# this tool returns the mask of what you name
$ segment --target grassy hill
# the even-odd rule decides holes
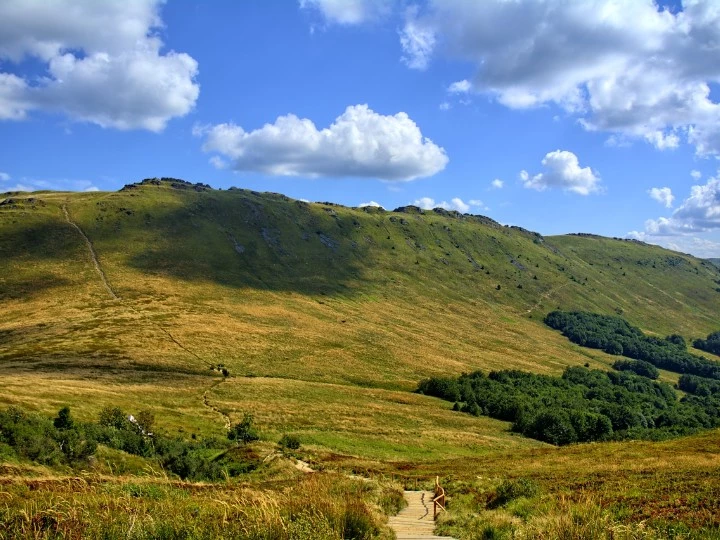
[[[203,403],[203,394],[233,419],[250,407],[271,432],[301,428],[317,443],[339,451],[362,451],[363,442],[372,442],[371,454],[393,455],[380,425],[393,434],[406,423],[407,402],[420,404],[428,399],[397,392],[412,390],[423,377],[478,369],[517,368],[559,374],[565,366],[589,362],[594,367],[609,364],[610,356],[576,347],[540,322],[547,311],[557,308],[619,313],[648,332],[698,337],[720,328],[720,270],[705,261],[641,243],[583,235],[545,238],[522,229],[505,227],[487,218],[407,207],[393,212],[296,201],[280,195],[233,189],[221,191],[168,179],[131,185],[116,193],[61,193],[5,194],[0,209],[0,288],[3,316],[0,326],[0,376],[7,390],[0,400],[52,410],[68,402],[90,417],[109,402],[144,403],[164,410],[161,421],[170,429],[222,431],[221,417]],[[401,444],[402,452],[426,452],[450,430],[461,433],[453,451],[464,452],[484,444],[482,433],[498,444],[508,437],[497,425],[462,427],[434,401],[425,406],[443,416],[415,434],[417,446]],[[218,374],[208,367],[224,364],[233,377],[217,388]],[[367,412],[371,403],[381,416],[374,427]],[[83,233],[91,243],[104,279],[97,270]],[[337,415],[323,415],[338,402]]]
[[[478,458],[491,460],[499,473],[508,455],[521,456],[524,464],[562,462],[569,472],[582,451],[556,448],[509,433],[509,423],[452,412],[447,401],[410,393],[424,377],[459,374],[466,371],[514,368],[557,375],[567,366],[583,364],[608,369],[616,357],[576,346],[542,323],[545,313],[560,308],[621,315],[651,335],[680,334],[690,340],[720,329],[720,269],[710,262],[638,242],[585,235],[546,237],[482,217],[407,207],[392,211],[296,201],[281,195],[236,189],[220,190],[170,179],[152,179],[112,193],[7,193],[0,197],[0,406],[14,405],[51,414],[68,404],[79,419],[95,419],[104,406],[153,410],[159,431],[184,436],[224,436],[226,424],[252,412],[266,442],[276,440],[284,433],[297,433],[307,452],[304,457],[320,468],[459,474],[457,463],[471,464],[466,474],[477,475]],[[703,437],[701,453],[720,433]],[[663,373],[663,380],[677,381],[677,374]],[[643,451],[653,454],[653,443],[644,443]],[[220,375],[219,364],[228,369],[230,377]]]

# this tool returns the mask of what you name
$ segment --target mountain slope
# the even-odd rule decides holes
[[[270,433],[302,428],[321,446],[358,453],[419,452],[452,433],[459,437],[454,451],[463,453],[479,445],[521,444],[503,435],[504,423],[487,420],[483,426],[454,416],[435,400],[396,392],[413,389],[421,377],[479,369],[516,368],[553,373],[582,362],[605,367],[612,359],[600,352],[579,349],[541,323],[546,312],[557,307],[621,314],[648,332],[698,337],[720,328],[720,269],[705,261],[641,243],[588,236],[543,237],[520,229],[504,227],[487,218],[407,208],[395,212],[295,201],[281,195],[234,190],[220,191],[175,180],[149,180],[114,193],[62,193],[6,194],[0,198],[0,377],[9,390],[2,400],[51,410],[68,401],[89,417],[105,404],[119,402],[161,408],[166,428],[222,432],[218,409],[233,419],[251,407]],[[394,449],[380,445],[383,430],[413,430],[404,418],[409,407],[421,404],[439,415],[414,434],[417,446]],[[225,365],[233,377],[223,383],[210,366]],[[324,406],[336,413],[337,421],[324,418]],[[373,406],[379,416],[373,423],[365,420]]]

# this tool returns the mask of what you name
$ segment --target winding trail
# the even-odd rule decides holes
[[[396,516],[390,517],[388,523],[391,529],[395,532],[397,540],[426,540],[430,539],[441,540],[455,540],[451,537],[434,535],[435,522],[433,516],[433,505],[432,501],[435,494],[431,491],[404,491],[404,496],[408,503],[408,506],[399,512]]]
[[[67,205],[63,203],[62,208],[66,221],[73,227],[74,227],[84,240],[90,253],[93,264],[100,277],[105,288],[112,298],[116,300],[120,300],[118,296],[109,284],[107,277],[101,267],[98,260],[97,254],[92,243],[88,237],[80,227],[79,225],[72,220],[67,209]]]
[[[91,259],[96,270],[100,276],[103,285],[113,300],[118,300],[125,307],[164,333],[175,345],[186,353],[207,366],[214,367],[210,363],[203,359],[197,354],[183,345],[166,329],[158,323],[152,320],[145,314],[139,311],[133,306],[128,303],[123,301],[111,286],[104,271],[101,266],[94,246],[89,238],[78,224],[72,220],[66,203],[63,203],[62,208],[65,219],[80,235],[83,239],[88,249]],[[224,422],[225,429],[229,429],[231,425],[230,417],[211,404],[207,394],[224,382],[225,377],[212,383],[210,387],[204,391],[202,398],[204,405],[222,417]]]
[[[224,421],[224,426],[226,430],[229,430],[231,426],[231,421],[229,416],[218,408],[211,404],[208,395],[211,391],[215,389],[219,386],[226,380],[224,376],[223,379],[213,382],[210,387],[205,390],[203,394],[203,402],[204,406],[208,408],[214,412],[222,417]]]

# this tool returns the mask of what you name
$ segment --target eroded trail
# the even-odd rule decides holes
[[[65,218],[68,224],[72,226],[80,235],[83,239],[87,247],[94,266],[101,279],[103,286],[114,300],[118,300],[125,307],[154,326],[164,334],[180,349],[197,360],[206,365],[211,365],[197,354],[180,343],[168,330],[139,311],[133,306],[128,303],[123,301],[111,286],[104,271],[101,266],[95,249],[91,241],[79,225],[72,220],[66,204],[62,204],[62,210]],[[221,411],[210,403],[208,393],[224,382],[224,378],[213,383],[209,388],[205,390],[202,396],[203,404],[223,418],[225,429],[229,429],[231,424],[229,416]]]
[[[441,540],[455,540],[450,537],[434,535],[435,523],[433,513],[433,505],[432,501],[435,494],[431,491],[404,491],[404,496],[408,503],[408,506],[402,510],[395,516],[389,518],[389,526],[395,533],[398,540],[432,539]]]
[[[209,399],[209,393],[216,388],[222,384],[226,380],[224,378],[217,381],[213,382],[211,386],[203,392],[203,403],[205,407],[211,410],[222,417],[224,422],[224,426],[226,430],[229,430],[231,426],[231,421],[229,416],[211,403]]]
[[[62,208],[66,220],[83,238],[87,246],[93,263],[95,268],[98,273],[105,288],[113,299],[117,300],[120,299],[110,285],[106,276],[99,262],[96,252],[92,243],[80,226],[72,220],[67,209],[67,205],[63,203]]]

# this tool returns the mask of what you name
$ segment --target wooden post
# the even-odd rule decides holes
[[[445,504],[446,506],[445,497],[445,493],[444,488],[441,487],[439,483],[439,476],[436,476],[435,488],[433,502],[433,519],[436,520],[437,516],[437,511],[438,505],[442,511],[445,511]]]

